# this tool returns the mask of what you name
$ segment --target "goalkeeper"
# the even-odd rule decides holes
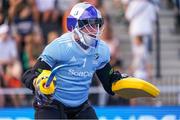
[[[95,7],[88,3],[83,2],[75,5],[72,9],[67,19],[67,27],[69,31],[56,39],[45,48],[34,67],[30,69],[24,73],[22,81],[25,85],[25,86],[34,91],[35,98],[34,96],[35,119],[97,119],[97,116],[92,106],[88,102],[88,93],[93,75],[95,72],[100,80],[104,88],[109,95],[115,95],[111,88],[113,82],[119,80],[123,78],[119,72],[113,71],[109,63],[110,59],[110,53],[107,45],[103,41],[99,39],[99,35],[101,34],[103,26],[103,19],[100,12]],[[56,72],[55,77],[49,88],[47,88],[43,85],[46,83],[48,77],[53,69],[60,65],[64,66]]]

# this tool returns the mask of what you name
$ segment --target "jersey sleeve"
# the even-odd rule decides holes
[[[103,43],[99,50],[99,52],[101,56],[100,64],[99,65],[97,69],[99,69],[103,68],[106,64],[110,62],[110,51],[108,46],[106,45],[108,44]]]
[[[39,58],[40,59],[41,57],[41,60],[46,62],[50,67],[53,67],[56,63],[61,57],[60,48],[60,43],[59,45],[58,40],[54,40],[54,41],[50,43],[50,44],[46,46]]]

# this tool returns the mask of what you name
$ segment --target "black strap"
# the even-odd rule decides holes
[[[89,47],[83,43],[79,40],[74,40],[85,50],[87,50]]]

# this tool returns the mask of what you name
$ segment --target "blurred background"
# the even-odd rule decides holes
[[[44,47],[58,37],[67,32],[66,23],[66,18],[70,11],[72,6],[78,2],[86,1],[92,3],[101,11],[105,21],[104,28],[104,32],[101,37],[109,46],[111,54],[111,65],[117,70],[123,73],[127,73],[132,76],[143,79],[156,85],[161,90],[161,94],[156,98],[142,98],[129,100],[106,94],[95,75],[93,79],[89,97],[91,102],[96,108],[98,114],[103,119],[113,119],[124,120],[122,119],[142,120],[146,119],[151,120],[179,120],[180,118],[180,33],[180,0],[0,0],[0,119],[6,118],[11,119],[31,119],[33,115],[32,103],[33,99],[32,92],[24,87],[21,81],[22,74],[28,69],[34,65],[38,57],[41,53]],[[22,115],[21,111],[27,112],[27,117],[24,112]],[[11,109],[11,113],[7,111]],[[146,115],[146,117],[142,117],[142,115]],[[15,115],[8,117],[11,114]]]

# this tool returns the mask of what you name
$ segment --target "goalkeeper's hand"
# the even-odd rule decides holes
[[[112,79],[112,83],[114,83],[122,79],[130,77],[129,75],[125,73],[121,73],[118,71],[114,71],[111,78]]]
[[[45,105],[49,104],[52,100],[52,97],[54,93],[55,89],[55,82],[56,78],[53,78],[53,82],[51,82],[50,86],[46,88],[46,86],[45,86],[49,76],[50,76],[51,72],[52,71],[47,70],[43,70],[41,74],[35,79],[34,78],[33,84],[35,88],[35,99],[34,103],[35,107],[37,104],[38,106],[41,105]]]

